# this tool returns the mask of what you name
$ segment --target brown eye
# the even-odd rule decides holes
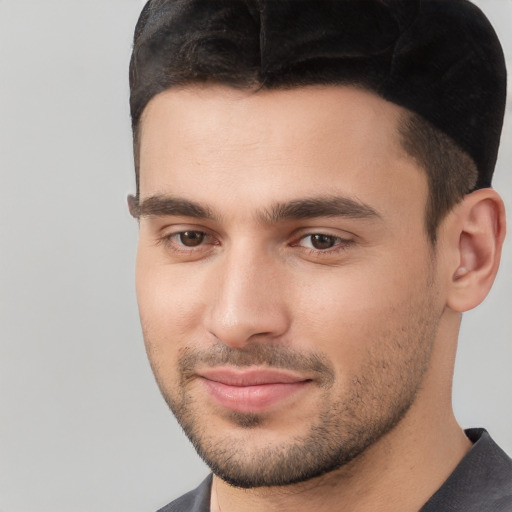
[[[198,246],[203,242],[205,237],[205,233],[198,231],[187,231],[179,234],[179,239],[182,244],[187,247],[194,247]]]
[[[324,250],[332,248],[335,245],[338,238],[333,236],[322,234],[315,234],[310,236],[312,248],[313,247],[318,250]]]

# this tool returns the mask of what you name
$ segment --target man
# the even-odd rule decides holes
[[[147,353],[162,394],[213,475],[196,489],[161,510],[170,511],[348,510],[353,511],[512,511],[512,462],[482,429],[462,431],[451,409],[451,382],[461,313],[478,305],[487,295],[497,272],[505,230],[504,203],[490,185],[499,142],[505,99],[505,68],[500,44],[484,15],[467,0],[379,1],[263,1],[150,0],[137,25],[130,71],[137,195],[129,198],[130,212],[141,222],[137,267],[137,294]]]

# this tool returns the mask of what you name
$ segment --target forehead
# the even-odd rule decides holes
[[[158,95],[149,102],[141,120],[140,141],[140,192],[141,198],[170,193],[184,197],[193,194],[195,200],[211,203],[211,191],[215,191],[216,197],[225,193],[224,199],[244,194],[248,205],[261,198],[276,201],[291,200],[300,196],[336,193],[354,197],[365,195],[386,196],[390,182],[410,189],[424,187],[424,177],[401,147],[398,126],[406,111],[370,92],[353,87],[329,86],[315,86],[285,90],[242,91],[223,86],[194,86],[172,89]]]
[[[345,86],[312,86],[279,90],[241,90],[221,85],[192,85],[187,87],[172,88],[154,97],[146,108],[141,119],[140,138],[144,149],[144,140],[151,136],[151,143],[155,141],[155,129],[163,136],[174,135],[182,142],[185,136],[191,136],[204,142],[219,141],[229,144],[253,144],[258,143],[271,145],[275,142],[285,142],[284,138],[289,137],[289,142],[300,140],[318,144],[323,140],[327,145],[338,137],[350,134],[351,138],[371,135],[376,147],[381,142],[398,142],[397,127],[406,110],[381,98],[369,91],[360,88]]]

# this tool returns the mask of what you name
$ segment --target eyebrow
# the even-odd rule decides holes
[[[141,203],[137,196],[129,195],[128,202],[131,215],[135,218],[154,216],[158,217],[163,216],[182,216],[203,219],[208,219],[215,220],[216,218],[210,208],[201,205],[195,202],[170,196],[157,195],[146,198]]]
[[[294,220],[307,219],[321,217],[343,217],[355,219],[362,219],[381,218],[381,215],[374,209],[368,205],[358,200],[346,197],[334,196],[307,198],[274,204],[268,211],[263,213],[262,220],[267,223],[275,223],[286,220]]]
[[[287,202],[274,203],[270,208],[261,212],[257,216],[258,220],[266,224],[273,224],[287,220],[299,220],[323,217],[343,217],[355,219],[370,219],[375,218],[380,219],[381,215],[373,208],[359,200],[341,196],[329,196],[325,197],[319,197],[298,199]],[[219,218],[209,206],[200,204],[186,199],[163,195],[156,195],[147,198],[140,202],[137,196],[129,196],[128,201],[131,215],[136,218],[154,216],[182,216],[200,219],[215,220]]]

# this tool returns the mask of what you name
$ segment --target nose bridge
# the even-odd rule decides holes
[[[262,247],[258,248],[248,240],[232,245],[220,259],[216,283],[216,291],[209,315],[208,330],[223,343],[235,347],[242,347],[255,336],[270,338],[274,338],[282,334],[287,330],[288,320],[278,268],[279,262]]]

